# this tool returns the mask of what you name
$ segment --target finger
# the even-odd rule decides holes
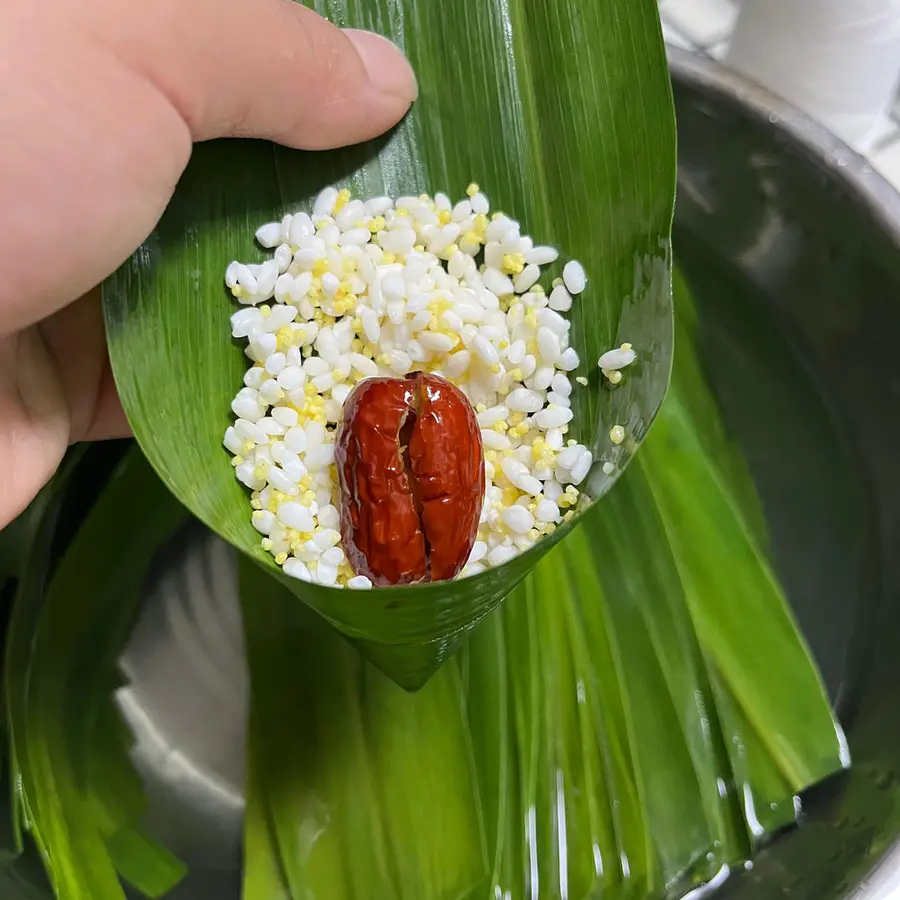
[[[80,440],[93,441],[128,437],[132,435],[131,428],[121,404],[117,391],[110,364],[107,356],[106,364],[102,373],[97,393],[93,420]]]
[[[0,340],[0,441],[3,447],[2,462],[0,469],[0,529],[22,512],[58,467],[68,445],[70,423],[63,393],[60,388],[52,360],[36,329],[29,330]]]
[[[64,17],[45,16],[35,4],[0,5],[0,135],[16,135],[16,140],[0,140],[0,203],[5,227],[0,228],[0,258],[6,274],[0,281],[0,335],[6,335],[45,318],[101,282],[146,238],[162,212],[191,153],[191,134],[182,117],[157,86],[117,57],[111,48],[90,37]],[[41,34],[40,41],[29,41],[28,34]]]
[[[56,377],[64,398],[69,420],[69,443],[124,437],[130,435],[131,431],[117,395],[106,346],[102,315],[100,289],[96,288],[38,325],[38,329],[56,373]]]
[[[95,289],[42,322],[37,327],[48,353],[65,400],[69,421],[69,443],[85,439],[95,419],[100,390],[108,358],[103,324],[99,289]]]
[[[196,141],[221,136],[253,136],[304,149],[321,149],[356,143],[383,133],[401,119],[417,95],[416,81],[409,63],[396,45],[370,32],[340,29],[298,3],[285,0],[221,0],[165,0],[146,7],[126,6],[127,10],[140,9],[141,27],[133,27],[134,13],[103,19],[106,38],[153,79],[181,112]],[[122,0],[104,0],[119,5]]]
[[[0,283],[0,336],[8,335],[53,313],[103,280],[146,238],[166,205],[190,154],[191,140],[230,134],[263,137],[308,149],[356,142],[385,130],[400,119],[415,95],[415,81],[405,59],[392,44],[367,33],[340,30],[297,4],[282,0],[163,0],[142,6],[120,0],[96,0],[90,4],[58,0],[53,17],[45,16],[41,4],[0,5],[0,93],[0,134],[16,135],[16,140],[0,141],[0,202],[5,224],[0,231],[0,258],[7,266]]]
[[[130,432],[115,390],[99,320],[99,293],[71,305],[41,325],[0,340],[0,440],[3,450],[0,472],[0,529],[22,511],[56,470],[69,444],[81,440],[94,440],[127,436]]]

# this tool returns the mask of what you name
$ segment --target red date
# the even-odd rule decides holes
[[[464,394],[443,377],[414,371],[404,378],[371,377],[361,382],[346,399],[335,454],[340,484],[342,537],[346,556],[355,573],[369,577],[375,585],[393,585],[452,579],[463,567],[476,538],[485,487],[482,440],[475,413]]]

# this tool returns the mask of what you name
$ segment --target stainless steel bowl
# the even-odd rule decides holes
[[[775,843],[741,879],[733,880],[723,893],[742,900],[861,898],[885,900],[900,882],[900,785],[897,778],[900,750],[900,570],[895,553],[900,522],[900,357],[896,346],[900,331],[900,195],[841,141],[785,103],[710,61],[673,51],[671,61],[679,123],[679,187],[675,239],[676,252],[698,292],[724,293],[733,313],[731,330],[710,330],[724,340],[739,343],[735,326],[748,293],[767,307],[826,405],[845,446],[818,479],[808,472],[836,447],[826,435],[802,442],[807,435],[793,436],[803,455],[790,458],[782,451],[792,420],[770,415],[788,384],[776,385],[755,412],[748,412],[761,382],[732,386],[724,399],[761,489],[776,561],[847,729],[855,763],[850,775],[813,793],[804,825]],[[724,379],[735,365],[735,354],[712,367]]]
[[[763,496],[778,565],[849,730],[855,764],[850,775],[808,797],[807,822],[763,853],[751,871],[728,882],[723,893],[744,900],[859,898],[887,900],[886,886],[900,882],[900,855],[891,851],[900,830],[900,647],[900,569],[894,559],[900,520],[900,197],[853,152],[806,117],[713,63],[672,50],[671,62],[679,120],[680,167],[676,252],[696,286],[708,329],[711,370],[721,378],[723,400],[743,438]],[[192,866],[191,876],[173,896],[178,900],[240,897],[243,744],[247,694],[232,552],[195,524],[188,540],[160,558],[148,586],[146,606],[123,660],[132,685],[120,693],[121,708],[138,737],[135,759],[148,781],[151,829]],[[836,427],[819,435],[789,427],[777,383],[763,403],[735,373],[735,360],[750,344],[740,317],[747,304],[760,303],[772,317],[771,340],[764,329],[754,345],[762,355],[759,384],[778,369],[783,340],[823,398],[823,416]]]

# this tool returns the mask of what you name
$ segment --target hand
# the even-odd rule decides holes
[[[122,0],[49,0],[43,3],[5,3],[0,11],[0,405],[0,528],[17,515],[52,475],[70,443],[125,435],[129,431],[111,379],[96,286],[145,240],[162,213],[189,158],[193,142],[223,136],[252,136],[310,150],[356,143],[387,130],[401,118],[417,95],[415,80],[407,61],[393,44],[371,33],[339,29],[290,0],[153,0],[145,5]]]

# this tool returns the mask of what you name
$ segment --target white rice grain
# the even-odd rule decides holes
[[[559,253],[555,248],[547,246],[538,246],[533,248],[524,254],[526,263],[533,264],[540,266],[551,264],[558,258]]]
[[[537,391],[524,388],[516,388],[507,396],[506,401],[507,406],[511,410],[529,413],[537,412],[543,407],[544,399],[542,395]]]
[[[447,196],[357,199],[328,187],[316,199],[311,215],[299,211],[257,229],[257,242],[273,254],[261,264],[228,263],[224,280],[243,307],[230,318],[231,336],[247,342],[246,355],[253,361],[231,406],[236,420],[225,432],[222,445],[234,456],[235,477],[254,493],[252,521],[265,547],[289,576],[330,586],[372,588],[371,579],[354,575],[341,546],[338,487],[334,467],[334,442],[343,406],[356,383],[366,378],[428,370],[450,378],[472,401],[481,431],[487,481],[478,537],[462,574],[469,576],[510,559],[570,517],[594,456],[581,444],[566,445],[574,386],[568,374],[581,364],[569,337],[572,296],[587,286],[581,264],[570,260],[548,295],[541,286],[541,267],[557,262],[558,250],[534,243],[508,215],[488,219],[490,200],[473,184],[467,198],[454,205]],[[600,357],[607,380],[635,358],[629,344]]]
[[[576,295],[584,291],[586,284],[586,276],[585,271],[581,263],[575,260],[571,260],[564,266],[563,273],[563,280],[566,288],[570,294]]]
[[[625,348],[624,347],[607,351],[598,359],[598,365],[601,369],[605,369],[615,371],[622,369],[632,364],[636,357],[635,351],[631,347]]]
[[[255,236],[258,243],[263,247],[267,249],[272,249],[281,243],[281,222],[272,222],[264,225],[257,229]]]
[[[524,506],[514,505],[504,509],[502,513],[503,522],[513,531],[522,534],[527,533],[534,525],[534,517]]]
[[[288,527],[303,532],[312,532],[315,526],[312,516],[308,508],[297,502],[282,502],[278,507],[276,514],[279,522]]]

